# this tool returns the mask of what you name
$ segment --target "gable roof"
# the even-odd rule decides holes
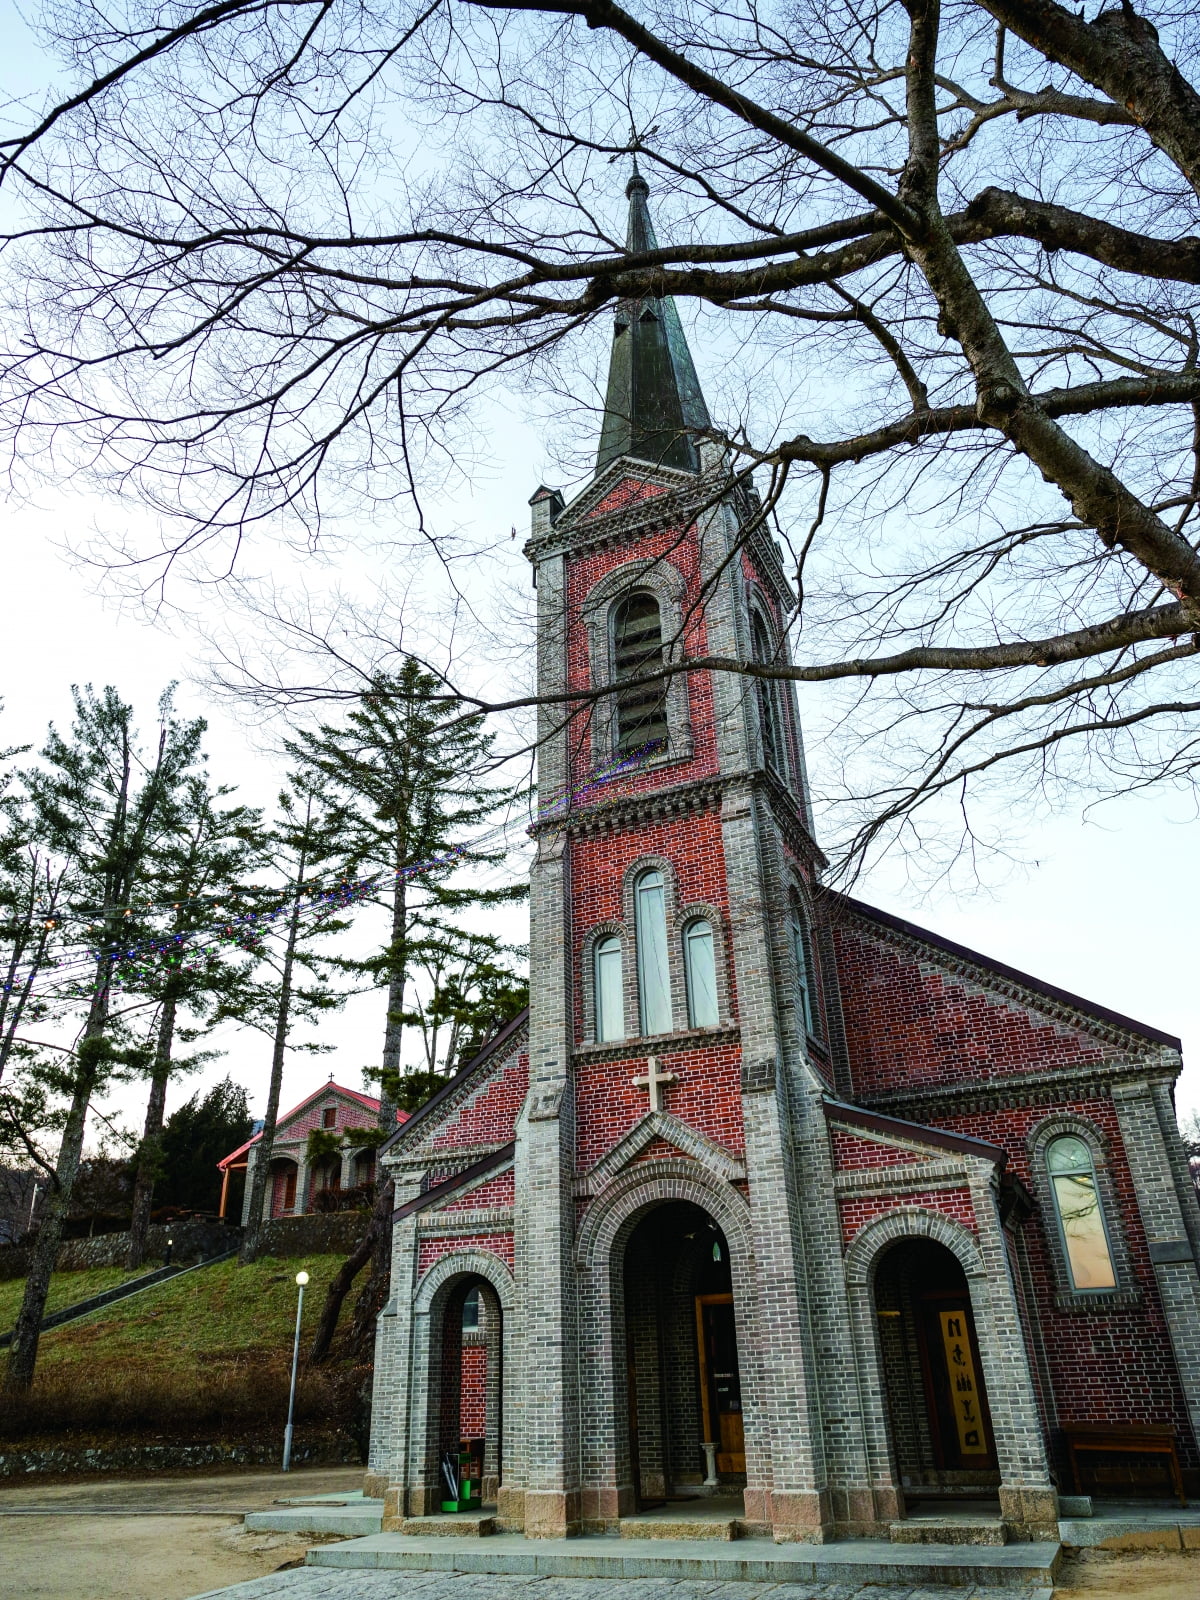
[[[1183,1044],[1178,1037],[1067,991],[927,929],[833,890],[825,889],[824,896],[836,907],[840,906],[856,917],[950,957],[956,962],[978,968],[981,979],[989,974],[1026,990],[1034,997],[1042,997],[1082,1015],[1180,1052]]]
[[[396,1129],[380,1147],[381,1152],[390,1148],[403,1136],[407,1136],[415,1126],[446,1101],[449,1097],[511,1041],[528,1024],[529,1010],[528,1006],[496,1033],[470,1061],[427,1101],[404,1119],[404,1126]]]
[[[380,1098],[344,1087],[330,1079],[288,1111],[278,1116],[276,1120],[277,1131],[312,1104],[317,1099],[331,1090],[360,1104],[377,1115],[380,1108]],[[217,1163],[218,1170],[223,1170],[262,1139],[261,1127],[249,1139]],[[406,1113],[397,1112],[398,1119],[404,1120]]]

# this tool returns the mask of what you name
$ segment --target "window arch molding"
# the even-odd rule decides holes
[[[1104,1312],[1139,1303],[1141,1296],[1133,1271],[1122,1215],[1112,1177],[1109,1137],[1098,1125],[1079,1115],[1061,1112],[1045,1118],[1031,1129],[1026,1141],[1034,1190],[1038,1201],[1044,1240],[1051,1260],[1056,1290],[1056,1305],[1063,1310]],[[1115,1286],[1100,1290],[1076,1289],[1071,1276],[1048,1159],[1050,1148],[1059,1138],[1078,1138],[1086,1147],[1091,1159],[1098,1199],[1104,1221]]]
[[[604,1043],[598,1037],[596,966],[597,947],[607,939],[615,936],[621,938],[621,968],[622,1010],[625,1040],[635,1037],[638,1031],[636,1000],[636,976],[632,943],[626,923],[619,920],[610,920],[598,924],[588,930],[583,939],[581,950],[581,968],[583,1008],[582,1029],[583,1041],[586,1046]]]
[[[666,558],[641,558],[612,569],[593,585],[582,602],[581,615],[587,632],[589,683],[597,686],[614,682],[615,619],[620,602],[637,590],[652,594],[659,606],[666,664],[679,661],[683,654],[680,636],[686,587],[682,573]],[[667,726],[667,747],[651,756],[649,764],[656,765],[690,758],[694,747],[689,708],[687,675],[681,672],[667,679],[665,702]],[[617,734],[616,695],[596,700],[593,713],[591,735],[593,766],[602,766],[617,756]]]
[[[682,1015],[689,1018],[687,987],[687,967],[684,941],[689,925],[700,922],[706,923],[711,931],[712,939],[718,1013],[717,1027],[729,1026],[732,1022],[732,1003],[730,991],[725,919],[717,908],[706,902],[692,902],[679,907],[670,926],[671,942],[679,949],[681,962],[684,968],[685,1008]]]

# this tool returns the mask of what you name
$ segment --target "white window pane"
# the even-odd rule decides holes
[[[653,871],[643,875],[637,884],[636,899],[637,952],[642,1033],[650,1035],[671,1031],[672,1023],[664,886],[661,873]]]
[[[600,940],[595,949],[595,994],[596,1038],[600,1042],[618,1040],[625,1037],[622,979],[622,940],[616,935]]]
[[[711,927],[704,920],[689,924],[685,934],[686,963],[690,1026],[695,1027],[714,1027],[718,1021],[718,1009],[713,936]]]

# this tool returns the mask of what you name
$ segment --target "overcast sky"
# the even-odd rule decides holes
[[[1200,1108],[1200,985],[1196,977],[1196,907],[1200,902],[1198,826],[1185,800],[1154,790],[1099,808],[1088,821],[1076,812],[1013,825],[1013,849],[1026,864],[976,892],[939,893],[911,888],[908,862],[886,861],[855,889],[861,897],[1082,996],[1183,1036],[1185,1055],[1180,1108]],[[39,490],[38,503],[4,504],[4,625],[0,630],[1,745],[39,741],[50,718],[67,725],[71,682],[112,683],[150,717],[162,686],[178,678],[182,711],[209,716],[211,768],[216,779],[238,785],[240,798],[268,804],[280,772],[261,748],[262,731],[241,724],[195,683],[199,639],[174,616],[152,625],[102,599],[95,574],[70,562],[64,548],[83,539],[91,526],[118,528],[127,511],[59,483]],[[482,594],[528,582],[520,558],[529,495],[542,479],[557,481],[536,437],[511,403],[496,410],[490,436],[496,467],[443,512],[484,545],[502,541],[499,557],[477,579]],[[335,1050],[324,1057],[297,1056],[288,1066],[283,1103],[297,1102],[333,1072],[350,1087],[362,1087],[362,1065],[377,1058],[383,1023],[382,998],[365,996],[321,1032]],[[246,1085],[256,1114],[263,1108],[269,1063],[269,1043],[231,1030],[219,1041],[227,1056],[171,1089],[168,1112],[200,1086],[231,1073]],[[9,95],[34,90],[46,68],[9,0],[0,0],[0,34],[5,40],[0,85]],[[410,580],[409,567],[390,563],[386,550],[355,566],[355,577],[399,589]],[[256,552],[260,572],[283,583],[298,580],[298,558],[265,547]],[[131,1127],[141,1124],[141,1094],[130,1087],[111,1096],[101,1107]],[[340,579],[336,563],[308,571],[306,580],[314,593],[331,592]],[[820,796],[824,751],[809,736],[810,781]],[[220,595],[205,601],[205,620],[220,620]],[[704,349],[696,349],[697,367],[705,378]]]

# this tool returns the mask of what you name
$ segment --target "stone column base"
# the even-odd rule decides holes
[[[894,1485],[874,1488],[832,1489],[829,1494],[836,1538],[887,1538],[890,1523],[904,1515],[904,1503],[902,1491]]]
[[[375,1473],[368,1471],[364,1476],[362,1491],[365,1498],[374,1499],[383,1499],[391,1485],[390,1477],[385,1473]]]
[[[793,1542],[826,1543],[834,1535],[832,1509],[828,1491],[785,1491],[773,1490],[769,1492],[769,1517],[774,1541],[778,1543]]]
[[[1002,1518],[1009,1538],[1018,1542],[1034,1542],[1055,1541],[1059,1539],[1058,1519],[1059,1513],[1057,1492],[1052,1488],[1034,1488],[1012,1487],[1002,1485],[999,1491]]]
[[[546,1491],[526,1490],[524,1497],[524,1531],[527,1538],[562,1538],[579,1536],[581,1530],[579,1495],[577,1491]]]
[[[523,1529],[525,1520],[525,1490],[518,1488],[508,1487],[502,1484],[498,1487],[496,1497],[498,1522],[502,1523],[506,1530],[518,1531]]]

